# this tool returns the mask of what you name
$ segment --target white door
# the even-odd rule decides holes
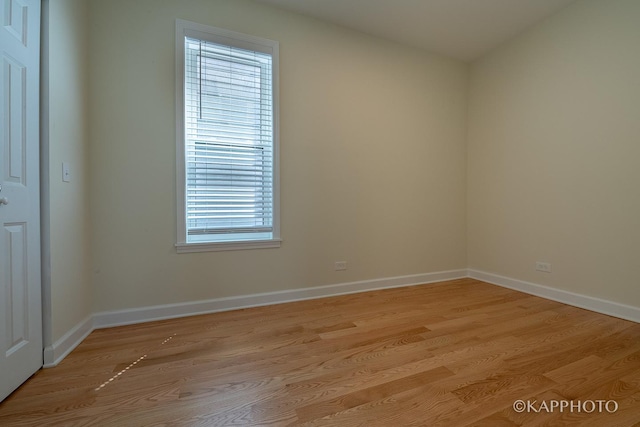
[[[39,98],[40,0],[0,0],[0,229],[0,401],[6,397],[43,365],[40,257],[39,154]]]

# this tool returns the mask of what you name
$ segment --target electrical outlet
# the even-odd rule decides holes
[[[536,262],[535,267],[536,271],[544,272],[547,273],[551,273],[551,263],[545,262]]]
[[[334,267],[336,272],[337,271],[342,271],[347,270],[347,262],[345,261],[336,261]]]

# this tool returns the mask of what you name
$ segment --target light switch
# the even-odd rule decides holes
[[[70,167],[69,163],[63,161],[62,166],[62,181],[65,182],[70,182],[71,180],[71,174]]]

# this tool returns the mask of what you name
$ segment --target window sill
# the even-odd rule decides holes
[[[210,242],[202,243],[177,243],[175,246],[178,253],[188,253],[203,252],[224,251],[257,249],[278,248],[281,246],[282,239],[271,239],[269,240],[240,241],[232,242],[224,242],[214,243]]]

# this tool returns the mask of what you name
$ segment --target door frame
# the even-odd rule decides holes
[[[50,157],[49,134],[49,9],[49,0],[41,0],[40,44],[41,48],[40,63],[40,190],[41,269],[41,278],[43,361],[43,367],[50,367],[54,365],[52,321],[51,264],[50,213]]]

